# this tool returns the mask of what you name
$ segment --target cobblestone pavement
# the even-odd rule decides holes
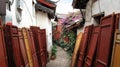
[[[48,62],[47,67],[70,67],[70,62],[71,62],[70,58],[67,53],[68,52],[65,52],[62,48],[57,46],[57,52],[56,59],[54,60],[50,60],[50,62]]]

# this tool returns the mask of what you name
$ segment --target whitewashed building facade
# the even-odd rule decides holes
[[[39,4],[37,3],[41,0],[9,0],[11,1],[11,5],[9,7],[8,3],[6,7],[7,11],[6,9],[5,23],[12,23],[10,24],[15,25],[19,27],[20,28],[24,27],[29,28],[31,26],[37,26],[41,28],[39,29],[46,29],[46,34],[47,44],[47,48],[48,52],[50,52],[52,47],[52,23],[50,22],[51,18],[50,16],[52,15],[48,15],[51,13],[49,13],[45,10],[43,9],[39,9],[39,7],[35,8],[37,7],[35,6]],[[50,9],[47,7],[45,7],[46,9],[51,10],[54,12],[55,12],[56,5],[54,3],[55,8],[54,6],[54,9]],[[53,12],[52,18],[54,18],[54,14]],[[44,5],[43,6],[44,8]]]
[[[73,6],[76,10],[76,8],[79,9],[84,9],[85,11],[85,22],[84,27],[81,27],[83,28],[76,30],[79,32],[77,33],[82,32],[83,32],[85,27],[92,24],[96,25],[100,24],[99,23],[98,19],[100,19],[100,17],[96,19],[96,17],[100,16],[103,17],[101,16],[106,16],[112,14],[113,12],[116,13],[120,13],[120,8],[119,3],[120,5],[120,0],[73,0]],[[81,2],[84,4],[80,5],[77,3],[79,3]]]

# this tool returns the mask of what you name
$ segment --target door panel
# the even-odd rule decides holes
[[[100,24],[101,28],[100,36],[99,45],[97,51],[97,55],[95,63],[95,67],[109,67],[110,65],[111,54],[112,48],[111,50],[113,43],[113,39],[112,41],[113,37],[114,33],[113,35],[114,29],[113,31],[114,27],[114,21],[115,17],[114,19],[115,15],[113,14],[108,16],[107,16],[101,19],[101,26]]]
[[[90,39],[91,34],[93,26],[92,24],[91,26],[87,26],[84,31],[83,38],[82,36],[82,41],[80,46],[79,59],[78,57],[77,67],[82,67],[83,65],[86,54],[86,52],[89,46],[88,44]]]
[[[8,67],[15,67],[15,63],[13,55],[13,50],[12,45],[13,47],[12,42],[12,38],[10,34],[11,30],[10,32],[10,26],[8,26],[4,25],[3,30],[4,28],[4,34],[5,40],[6,50],[8,61]]]
[[[41,29],[39,27],[31,26],[30,28],[33,34],[34,44],[35,42],[35,48],[36,52],[39,65],[40,66],[42,66],[40,53],[40,49],[38,36],[38,31]]]
[[[34,67],[39,67],[37,56],[35,48],[34,40],[33,39],[33,35],[31,30],[27,30],[27,31],[29,34],[29,38],[27,39],[29,39],[31,51],[33,60]]]
[[[45,43],[42,38],[46,38],[41,36],[45,36],[45,35],[43,35],[43,33],[45,33],[44,30],[43,33],[41,33],[41,31],[39,27],[32,26],[30,28],[32,30],[33,36],[34,37],[34,41],[36,46],[35,47],[36,47],[37,56],[38,60],[41,67],[46,67],[46,58],[45,58],[46,56],[45,56],[45,52],[44,51],[47,49],[45,48],[46,47],[46,45],[44,45]],[[42,34],[42,35],[41,35]],[[45,49],[44,48],[45,48]]]
[[[81,32],[77,35],[76,42],[73,54],[72,53],[72,58],[70,67],[75,67],[76,62],[79,49],[81,44],[80,45],[81,42],[83,33]]]
[[[89,48],[87,52],[87,55],[85,59],[84,67],[92,67],[92,63],[95,55],[96,47],[97,49],[98,40],[100,32],[100,27],[98,26],[96,27],[94,27],[91,37],[89,44],[90,47]]]
[[[114,39],[114,43],[112,56],[111,67],[120,67],[120,31],[118,30],[116,30]]]
[[[34,67],[33,64],[33,60],[31,51],[30,47],[29,38],[28,39],[29,34],[27,32],[26,28],[22,28],[22,31],[24,39],[26,49],[27,53],[28,60],[30,65],[30,67]]]
[[[43,47],[43,51],[45,55],[45,61],[44,61],[46,65],[47,61],[47,50],[46,37],[46,30],[44,29],[40,29],[40,34],[41,32],[40,36],[41,34],[41,40]]]
[[[12,42],[13,48],[12,46],[13,50],[13,53],[14,51],[13,56],[15,61],[16,67],[24,67],[23,61],[20,49],[20,45],[18,32],[18,28],[16,26],[12,26],[11,28],[12,38]]]
[[[1,25],[0,26],[0,66],[3,67],[8,67],[7,63],[7,59],[6,50],[4,38],[3,31]]]
[[[22,59],[21,61],[20,49],[17,48],[21,48],[17,45],[19,45],[19,41],[18,37],[14,37],[12,38],[13,44],[13,50],[14,52],[13,56],[15,60],[16,67],[21,67],[21,66],[23,63]],[[17,66],[18,65],[20,66]]]
[[[30,66],[29,63],[26,50],[24,39],[22,33],[21,29],[18,30],[19,36],[20,46],[22,57],[24,61],[25,67],[29,67]]]
[[[116,18],[115,21],[116,19],[115,24],[115,29],[119,29],[120,25],[120,13],[116,14]]]
[[[23,67],[24,66],[23,61],[24,60],[20,57],[22,57],[20,49],[20,46],[18,32],[18,28],[16,26],[4,25],[5,41],[7,49],[8,62],[9,66],[10,67]],[[16,31],[13,31],[14,30]]]
[[[46,63],[45,56],[44,48],[44,44],[42,40],[42,37],[41,32],[42,31],[38,30],[38,37],[40,49],[40,53],[41,59],[42,67],[46,67]]]

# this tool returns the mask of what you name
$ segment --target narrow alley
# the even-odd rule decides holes
[[[66,54],[68,53],[64,51],[61,47],[57,46],[57,48],[56,59],[55,60],[51,60],[47,65],[47,67],[70,67],[70,61],[71,63],[70,57]]]
[[[120,0],[0,0],[0,67],[120,67],[120,13]]]

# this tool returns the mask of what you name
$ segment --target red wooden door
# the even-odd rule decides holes
[[[113,37],[114,29],[113,31],[114,27],[114,18],[115,20],[114,16],[115,18],[114,14],[112,15],[110,15],[105,17],[101,19],[101,24],[100,22],[101,29],[100,36],[99,45],[97,49],[99,49],[97,51],[97,55],[95,63],[95,67],[109,67],[110,63],[112,50],[111,50],[113,43],[113,39],[112,41]]]
[[[89,45],[88,46],[88,42],[90,38],[91,33],[93,26],[92,24],[91,26],[87,26],[84,31],[83,38],[82,36],[82,41],[80,46],[79,59],[78,57],[77,67],[82,67],[83,65],[84,60],[86,53],[86,51]]]
[[[30,66],[29,63],[26,50],[25,45],[24,38],[23,37],[22,30],[20,29],[18,30],[19,36],[20,46],[22,57],[24,61],[25,67],[29,67]]]
[[[24,60],[20,57],[22,56],[20,50],[19,38],[18,33],[18,28],[15,26],[5,25],[4,28],[5,33],[4,31],[5,35],[5,39],[7,39],[5,41],[7,49],[8,62],[9,66],[10,67],[23,67],[24,66],[23,61]]]
[[[40,50],[40,54],[42,67],[46,67],[45,59],[45,55],[43,47],[44,47],[43,44],[41,36],[41,32],[42,31],[38,30],[38,38]]]
[[[47,50],[46,37],[46,30],[44,29],[40,29],[41,36],[41,40],[43,47],[43,51],[45,55],[45,63],[47,63]]]
[[[3,67],[8,67],[7,62],[6,47],[5,46],[4,36],[2,26],[0,24],[0,66]],[[1,22],[0,21],[0,23],[1,23]]]
[[[33,35],[31,30],[26,31],[30,34],[29,35],[28,37],[30,45],[31,51],[32,56],[33,60],[34,67],[39,67],[37,56],[35,48],[34,40],[33,39]]]
[[[33,37],[35,45],[36,52],[39,65],[40,66],[42,66],[40,53],[40,49],[38,37],[38,32],[40,28],[39,27],[31,26],[30,28],[33,34]]]
[[[87,52],[87,54],[85,60],[84,67],[94,67],[92,65],[93,59],[95,55],[96,48],[98,43],[98,40],[100,32],[100,28],[101,27],[97,26],[93,28],[93,31],[90,39],[89,46],[90,46]]]
[[[40,66],[42,67],[46,67],[46,63],[44,50],[44,46],[42,40],[42,36],[44,35],[41,35],[41,32],[39,27],[36,27],[32,26],[30,27],[33,33],[35,45],[36,45],[36,49],[37,55],[39,62]]]
[[[5,40],[6,50],[8,61],[8,67],[15,67],[15,64],[13,56],[13,51],[11,43],[12,42],[10,34],[10,27],[9,26],[5,26],[5,24],[3,28],[4,30],[4,34]]]

